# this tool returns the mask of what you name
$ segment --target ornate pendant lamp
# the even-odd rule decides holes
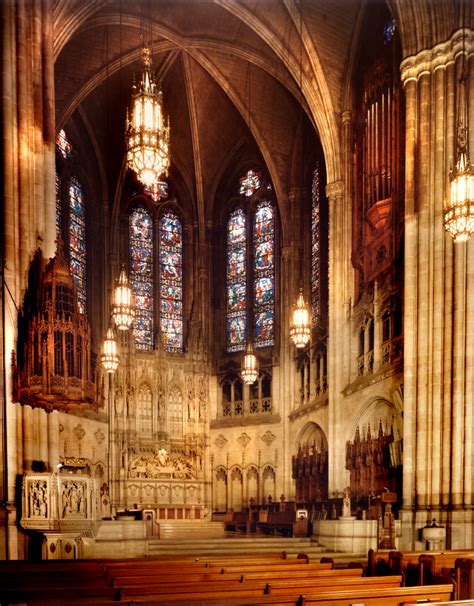
[[[150,188],[163,177],[167,175],[170,163],[169,130],[169,121],[165,119],[163,109],[163,96],[161,88],[157,87],[152,70],[152,62],[150,49],[147,45],[143,49],[143,69],[141,79],[137,86],[134,82],[132,89],[132,108],[126,119],[127,164],[136,173],[139,180]]]
[[[245,383],[250,384],[254,383],[258,377],[258,360],[255,354],[252,346],[250,342],[247,345],[245,353],[242,364],[241,373],[243,379]]]
[[[463,33],[463,63],[461,76],[459,82],[459,97],[456,151],[456,160],[454,168],[450,172],[450,196],[446,206],[444,221],[446,230],[450,233],[456,243],[468,240],[474,231],[474,169],[469,159],[468,138],[469,133],[466,90],[468,90],[468,78],[466,62],[465,39],[465,33]]]
[[[311,325],[310,314],[305,302],[302,291],[301,290],[296,303],[294,306],[290,321],[290,338],[297,348],[304,348],[309,341],[311,334]]]
[[[112,329],[113,328],[109,328],[105,339],[103,345],[103,352],[101,355],[101,362],[104,369],[109,373],[113,373],[117,370],[119,363],[119,357],[117,353],[117,343],[114,337]]]
[[[124,269],[122,269],[117,286],[115,288],[112,309],[112,317],[118,330],[126,330],[130,328],[133,322],[135,315],[135,311],[133,303],[133,297],[131,288],[128,282],[127,274]]]

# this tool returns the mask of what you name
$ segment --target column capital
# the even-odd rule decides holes
[[[341,180],[335,181],[326,185],[326,194],[330,201],[333,201],[335,198],[342,197],[344,190],[344,182]]]
[[[350,110],[345,110],[341,112],[341,115],[342,125],[345,126],[349,125],[351,120],[352,114]]]
[[[401,79],[403,86],[406,86],[408,82],[412,80],[417,81],[424,74],[428,74],[433,72],[439,68],[444,68],[455,61],[457,55],[464,52],[469,56],[473,54],[474,50],[474,32],[469,29],[461,29],[456,31],[449,40],[436,45],[431,49],[423,50],[416,54],[405,58],[401,63],[400,67]]]

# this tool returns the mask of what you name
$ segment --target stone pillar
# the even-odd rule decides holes
[[[20,307],[26,286],[30,261],[39,246],[47,258],[54,252],[55,227],[54,146],[54,79],[52,13],[52,0],[20,0],[0,3],[2,22],[2,97],[3,175],[2,192],[5,265],[4,278],[8,294],[2,302],[5,306],[4,347],[6,374],[6,401],[4,407],[6,433],[4,439],[8,460],[6,473],[8,478],[7,508],[9,521],[6,558],[15,559],[23,556],[16,524],[15,493],[16,477],[23,469],[23,458],[32,461],[31,427],[32,415],[31,407],[26,413],[26,420],[22,418],[22,409],[11,401],[12,387],[10,367],[10,357],[15,348],[17,329],[17,311]],[[24,420],[25,439],[30,439],[23,456],[18,447],[18,423]]]
[[[418,547],[416,530],[433,517],[448,522],[448,547],[466,547],[470,545],[470,527],[472,495],[472,374],[467,333],[472,330],[469,318],[474,301],[471,278],[474,271],[472,244],[454,244],[443,225],[444,205],[449,186],[449,169],[453,162],[457,104],[456,90],[463,43],[469,55],[473,53],[473,33],[467,30],[464,44],[462,31],[458,31],[446,42],[404,60],[401,65],[401,75],[406,97],[405,266],[405,325],[403,507],[404,541],[402,549]],[[470,126],[471,150],[474,130],[472,120]],[[470,79],[474,77],[471,60]],[[432,512],[442,509],[436,516]]]
[[[51,411],[47,416],[48,453],[48,467],[50,472],[55,472],[59,463],[59,411]]]
[[[329,203],[329,330],[328,353],[328,395],[329,399],[328,418],[328,443],[335,445],[345,444],[344,435],[344,412],[340,406],[341,392],[345,382],[343,365],[339,364],[342,356],[343,358],[347,342],[344,332],[341,328],[345,322],[345,279],[344,262],[345,238],[343,226],[344,222],[344,185],[341,180],[327,185],[326,192]],[[345,451],[343,446],[329,449],[328,474],[328,489],[330,498],[348,484],[345,469]]]

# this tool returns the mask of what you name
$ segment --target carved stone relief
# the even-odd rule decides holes
[[[227,444],[228,440],[221,434],[220,433],[214,441],[214,443],[217,447],[222,448]]]
[[[171,456],[160,450],[157,454],[145,455],[141,455],[132,459],[129,466],[129,478],[151,478],[155,479],[164,477],[176,479],[190,479],[196,477],[196,472],[194,464],[181,455],[175,455]]]
[[[245,448],[251,440],[250,436],[245,432],[243,432],[239,438],[237,440],[242,447],[243,448]]]
[[[272,432],[268,430],[261,438],[264,443],[269,447],[273,442],[276,438],[276,437]]]

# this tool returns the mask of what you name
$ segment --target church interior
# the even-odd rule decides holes
[[[142,546],[168,522],[211,530],[213,524],[247,534],[275,529],[315,540],[334,551],[367,553],[368,547],[419,551],[430,545],[463,550],[473,549],[474,445],[474,272],[474,168],[468,157],[474,146],[474,5],[467,0],[5,0],[2,4],[2,316],[0,438],[0,560],[65,559],[128,556],[119,520],[142,518]],[[99,538],[108,532],[119,539],[106,551]]]

